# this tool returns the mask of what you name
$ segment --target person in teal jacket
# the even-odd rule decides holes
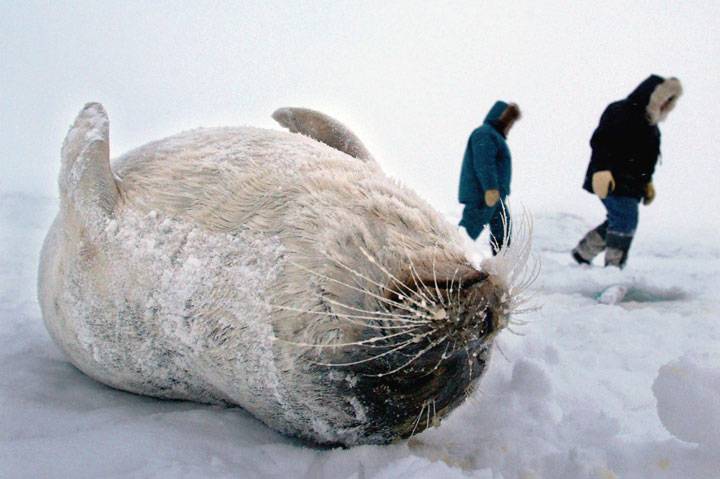
[[[492,250],[495,255],[509,239],[505,237],[510,225],[509,212],[505,206],[507,197],[510,193],[511,173],[511,155],[506,140],[508,133],[513,125],[521,116],[520,110],[516,104],[497,101],[490,110],[481,126],[471,133],[466,148],[462,165],[459,188],[459,202],[464,205],[460,226],[464,227],[470,237],[474,240],[480,235],[486,225],[490,225]]]

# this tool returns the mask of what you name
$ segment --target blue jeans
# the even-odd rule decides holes
[[[497,253],[510,238],[506,238],[506,229],[509,234],[511,223],[509,209],[505,206],[503,201],[499,201],[492,208],[486,205],[478,206],[470,205],[466,204],[463,210],[462,218],[459,225],[464,227],[472,239],[476,240],[483,230],[485,226],[489,224],[491,235],[490,241],[493,253]]]
[[[634,235],[638,225],[639,217],[639,198],[623,196],[609,196],[602,200],[607,212],[607,233],[614,234],[620,236],[631,237]]]

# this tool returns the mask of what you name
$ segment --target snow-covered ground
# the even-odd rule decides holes
[[[233,2],[100,2],[95,0],[0,2],[0,477],[316,477],[339,478],[407,477],[520,479],[633,478],[714,479],[720,477],[720,283],[719,202],[720,61],[720,1],[636,2],[601,0],[577,2],[490,1],[419,2],[415,1],[303,2],[272,0]],[[55,212],[58,151],[70,121],[86,101],[103,101],[110,115],[112,157],[146,142],[196,126],[243,125],[275,127],[269,113],[281,106],[306,106],[333,115],[355,132],[387,171],[418,191],[455,221],[457,179],[466,138],[497,98],[519,102],[524,116],[508,138],[513,155],[513,200],[527,205],[535,217],[535,249],[544,267],[533,289],[539,310],[517,318],[528,323],[501,334],[493,362],[479,392],[445,422],[407,442],[384,447],[318,449],[278,435],[241,410],[156,400],[108,389],[70,367],[46,333],[35,297],[36,265],[41,242]],[[578,187],[590,155],[588,141],[606,104],[625,96],[650,73],[679,76],[686,92],[662,129],[663,159],[654,177],[659,196],[651,208],[644,208],[628,268],[621,274],[573,265],[567,252],[601,214],[600,203]],[[629,285],[628,301],[616,306],[599,305],[593,298],[605,285],[617,282]]]
[[[472,477],[494,479],[665,478],[708,479],[720,476],[720,309],[718,305],[720,253],[715,230],[688,232],[656,228],[639,235],[627,269],[621,274],[601,269],[574,266],[567,252],[591,224],[576,215],[535,211],[535,249],[542,261],[543,271],[533,287],[535,304],[542,308],[517,318],[528,323],[501,333],[490,370],[477,393],[438,427],[407,441],[387,446],[366,446],[349,449],[319,449],[276,434],[241,409],[227,409],[183,402],[161,401],[113,390],[86,377],[65,360],[44,329],[35,297],[36,266],[42,239],[58,206],[55,199],[36,195],[0,193],[0,477],[300,477],[317,478]],[[620,282],[630,287],[625,303],[612,306],[598,304],[594,296],[606,285]]]

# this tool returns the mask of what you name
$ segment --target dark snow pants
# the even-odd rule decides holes
[[[496,254],[504,246],[506,242],[510,243],[510,238],[505,236],[509,235],[511,221],[509,211],[505,205],[504,201],[498,201],[492,208],[486,205],[478,206],[466,204],[463,210],[462,218],[459,225],[464,227],[472,239],[475,240],[479,237],[486,225],[489,225],[491,234],[490,243],[493,253]]]

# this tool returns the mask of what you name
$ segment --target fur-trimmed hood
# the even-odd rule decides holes
[[[674,109],[678,99],[683,94],[682,86],[679,80],[674,77],[664,80],[661,84],[657,85],[652,94],[646,109],[651,124],[656,124],[665,120],[670,111]]]
[[[521,112],[517,104],[513,103],[508,103],[504,101],[497,101],[490,110],[484,119],[484,123],[492,126],[500,133],[504,136],[506,135],[509,127],[511,127],[514,122],[521,118]]]
[[[683,92],[681,83],[676,77],[664,78],[658,75],[651,75],[641,83],[627,98],[632,105],[644,109],[644,112],[650,124],[655,125],[665,120],[669,112],[673,110],[679,97]]]

